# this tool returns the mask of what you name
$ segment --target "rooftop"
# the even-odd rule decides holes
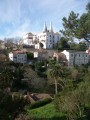
[[[62,52],[66,51],[70,53],[86,53],[86,51],[82,51],[72,50],[65,50]]]
[[[17,54],[22,54],[27,52],[24,51],[13,51],[10,53]]]
[[[0,40],[0,42],[5,42],[2,40]]]
[[[61,35],[57,32],[56,33],[52,33],[56,35]]]

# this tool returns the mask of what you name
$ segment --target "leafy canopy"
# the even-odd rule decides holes
[[[63,20],[63,24],[64,30],[60,30],[60,31],[64,36],[70,40],[75,39],[73,38],[83,39],[87,41],[88,42],[90,42],[90,3],[88,3],[86,7],[87,13],[83,13],[80,17],[79,19],[79,14],[74,13],[74,11],[71,11],[71,12],[68,18],[65,17],[61,20]]]

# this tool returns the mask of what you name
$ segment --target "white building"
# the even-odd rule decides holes
[[[60,53],[64,53],[66,55],[66,59],[68,64],[68,67],[71,67],[75,65],[84,65],[89,63],[89,54],[83,51],[77,51],[69,50],[65,50],[62,52]]]
[[[31,33],[27,33],[27,34],[23,36],[23,39],[18,41],[18,45],[24,44],[22,45],[27,45],[31,46],[34,45],[33,41],[33,37],[34,35],[30,32]]]
[[[35,49],[40,49],[40,45],[38,43],[42,43],[43,45],[44,50],[45,49],[49,49],[53,47],[60,39],[60,34],[58,33],[54,33],[52,27],[52,23],[50,23],[50,27],[48,31],[47,29],[46,22],[44,25],[43,32],[40,33],[33,37],[34,42],[36,39],[38,42],[35,46]]]
[[[34,53],[34,58],[37,58],[39,60],[37,61],[47,60],[48,58],[48,52],[45,50],[36,50]]]
[[[44,25],[43,32],[39,33],[35,35],[34,36],[31,32],[26,34],[27,35],[23,36],[23,39],[18,41],[18,45],[24,44],[23,45],[35,46],[35,49],[40,49],[40,43],[44,44],[43,45],[44,50],[45,49],[49,49],[53,47],[60,39],[60,34],[58,32],[54,33],[52,27],[52,23],[50,23],[50,27],[48,31],[47,29],[46,22]]]
[[[89,64],[90,62],[90,46],[87,51],[86,49],[86,53],[88,53],[89,57]]]
[[[13,51],[9,53],[9,59],[14,62],[17,63],[26,63],[27,61],[27,55],[25,51]]]

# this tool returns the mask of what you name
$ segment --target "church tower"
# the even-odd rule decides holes
[[[52,24],[52,22],[50,22],[50,25],[49,32],[53,33]]]
[[[43,32],[47,32],[47,30],[46,21],[43,28]]]

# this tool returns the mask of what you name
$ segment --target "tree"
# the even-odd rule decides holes
[[[69,39],[72,39],[75,35],[76,34],[75,31],[77,29],[78,25],[78,18],[79,14],[75,14],[72,10],[68,18],[68,20],[65,16],[62,20],[63,20],[63,24],[64,30],[60,30],[61,34],[62,32],[64,36]]]
[[[65,17],[62,19],[63,21],[64,30],[60,30],[61,34],[62,32],[65,37],[70,39],[71,40],[75,38],[82,39],[84,39],[88,42],[90,42],[90,3],[88,3],[88,5],[86,7],[87,13],[82,14],[80,18],[78,18],[79,16],[79,14],[76,14],[72,11],[69,16],[68,19]]]
[[[44,44],[43,46],[43,43],[40,43],[40,47],[43,48]]]
[[[0,88],[4,90],[5,89],[9,87],[11,88],[13,83],[14,78],[13,73],[11,70],[6,67],[5,67],[2,72],[0,76]]]
[[[71,49],[75,50],[77,45],[76,43],[70,43],[70,49]]]
[[[34,57],[33,53],[29,52],[27,52],[27,59],[29,60],[33,60],[34,58]]]
[[[90,11],[90,4],[89,2],[86,6],[86,9],[89,13]]]
[[[69,47],[69,46],[66,39],[63,37],[62,36],[59,42],[58,40],[58,49],[70,48]]]
[[[86,50],[86,48],[87,48],[85,43],[79,43],[76,47],[75,49],[78,50]]]
[[[62,79],[65,75],[64,70],[60,65],[55,65],[50,71],[50,75],[53,80],[54,80],[55,84],[55,92],[57,95],[58,90],[57,86],[58,88],[58,80]]]

